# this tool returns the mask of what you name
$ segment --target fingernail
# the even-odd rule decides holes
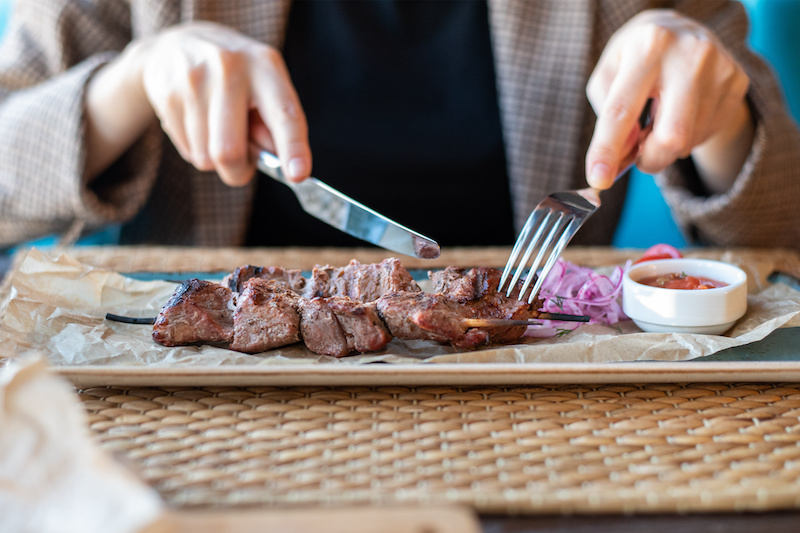
[[[304,177],[305,171],[306,173],[304,160],[300,157],[296,157],[289,160],[287,167],[287,174],[289,179],[294,180]]]
[[[609,166],[604,163],[597,163],[592,166],[588,181],[591,186],[600,189],[605,189],[609,187],[613,184],[613,178]]]

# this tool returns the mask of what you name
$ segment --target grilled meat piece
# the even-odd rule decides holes
[[[280,282],[255,277],[245,281],[241,294],[236,298],[236,305],[233,317],[234,330],[230,348],[237,351],[255,353],[291,344],[300,341],[300,316],[298,312],[300,297]]]
[[[468,306],[448,298],[442,294],[418,293],[402,293],[385,296],[377,300],[378,310],[392,334],[401,339],[412,340],[416,339],[448,342],[456,347],[470,349],[489,343],[490,337],[487,330],[480,328],[468,328],[464,323],[464,318],[475,318],[475,311]]]
[[[342,329],[347,340],[347,344],[350,352],[355,351],[361,353],[383,350],[392,339],[391,334],[378,313],[376,302],[361,303],[345,297],[332,297],[327,300],[327,304],[333,312]]]
[[[304,299],[300,305],[302,338],[308,348],[316,353],[339,357],[355,352],[361,353],[382,350],[391,341],[392,337],[379,315],[375,302],[363,303],[357,302],[345,297],[336,297],[326,298],[316,297],[311,299]]]
[[[482,305],[490,305],[496,307],[501,307],[510,303],[515,306],[519,303],[518,296],[523,283],[519,281],[511,294],[511,297],[507,297],[504,292],[499,292],[498,289],[502,271],[496,268],[482,267],[469,269],[450,266],[442,270],[436,271],[429,271],[428,276],[434,283],[433,292],[445,294],[447,297],[463,303],[472,303],[480,301]],[[537,309],[541,308],[542,300],[536,300],[530,307]]]
[[[263,267],[248,265],[244,265],[236,269],[231,273],[222,281],[222,285],[229,287],[233,292],[240,293],[243,289],[244,283],[251,278],[259,278],[267,280],[272,280],[283,283],[289,288],[298,293],[302,292],[306,284],[306,280],[303,276],[301,270],[295,269],[285,269],[281,267]]]
[[[442,270],[429,273],[429,277],[434,283],[434,291],[474,309],[475,313],[474,318],[531,319],[536,319],[543,304],[542,299],[536,299],[532,304],[516,299],[523,284],[518,283],[511,297],[507,297],[504,292],[499,292],[498,287],[502,272],[494,268],[468,268],[448,267]],[[519,339],[525,331],[526,326],[492,327],[487,330],[491,343],[506,343]]]
[[[327,299],[317,297],[310,299],[302,299],[299,308],[301,320],[300,325],[302,339],[308,349],[318,354],[338,357],[342,357],[350,353],[351,349],[341,325],[328,304]]]
[[[379,263],[373,264],[363,264],[353,259],[347,267],[315,266],[303,294],[306,298],[344,296],[358,302],[372,302],[384,295],[401,292],[420,292],[421,289],[410,274],[398,259],[388,258]]]
[[[384,296],[377,300],[377,308],[392,335],[398,338],[407,340],[424,339],[445,342],[463,335],[467,329],[462,323],[463,319],[469,317],[471,313],[465,313],[462,305],[439,294],[420,293],[403,293]],[[418,319],[423,313],[429,317],[424,321],[425,327],[421,326]]]
[[[228,342],[232,339],[234,327],[233,318],[233,293],[226,287],[200,279],[192,279],[184,282],[177,288],[169,300],[162,308],[154,324],[152,336],[155,341],[166,346],[177,346],[203,342]]]

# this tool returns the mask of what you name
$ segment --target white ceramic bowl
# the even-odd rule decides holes
[[[623,277],[623,311],[643,330],[649,332],[673,332],[711,334],[718,335],[724,333],[745,313],[747,306],[747,277],[744,271],[734,265],[710,260],[682,258],[647,261],[633,265]],[[637,282],[643,278],[670,273],[684,273],[691,276],[704,277],[727,283],[724,287],[696,290],[653,287]]]

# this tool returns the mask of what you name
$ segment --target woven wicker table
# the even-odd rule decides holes
[[[488,530],[540,530],[518,518],[503,521],[497,517],[517,514],[547,516],[614,516],[624,512],[648,515],[752,511],[795,511],[800,505],[800,383],[713,383],[636,383],[471,387],[443,386],[141,387],[103,386],[78,390],[97,441],[154,486],[171,507],[186,511],[277,510],[350,506],[465,506],[491,518],[483,523]],[[309,258],[301,251],[228,251],[103,248],[72,251],[81,261],[123,271],[220,270],[246,263],[304,267]],[[508,253],[505,249],[446,253],[437,264],[495,264]],[[324,262],[335,264],[357,257],[364,262],[384,257],[379,251],[326,251]],[[780,524],[786,515],[769,515]],[[554,532],[559,519],[549,519]]]
[[[309,388],[94,388],[80,391],[94,433],[107,449],[124,458],[173,505],[183,507],[400,504],[468,504],[480,512],[519,513],[763,510],[798,507],[800,496],[800,384],[633,384],[623,385],[459,389],[450,387]]]

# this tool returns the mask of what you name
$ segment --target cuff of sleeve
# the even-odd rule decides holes
[[[85,175],[86,123],[84,99],[87,82],[96,71],[115,57],[116,51],[96,55],[62,73],[34,86],[17,91],[7,98],[0,109],[0,143],[5,147],[0,153],[0,186],[3,190],[2,219],[13,222],[16,234],[4,236],[4,240],[19,242],[48,233],[63,233],[76,224],[93,226],[128,219],[140,209],[155,178],[161,147],[160,128],[152,128],[103,176],[101,188],[88,184]]]
[[[655,178],[677,222],[689,239],[700,244],[750,246],[784,246],[790,238],[776,229],[772,221],[776,218],[793,219],[792,210],[787,201],[794,194],[786,181],[792,172],[787,170],[793,164],[785,159],[795,157],[784,149],[795,141],[786,117],[771,116],[768,120],[761,117],[756,118],[756,127],[752,148],[739,174],[730,189],[723,194],[709,195],[696,194],[692,187],[691,174],[679,165],[674,165]]]

